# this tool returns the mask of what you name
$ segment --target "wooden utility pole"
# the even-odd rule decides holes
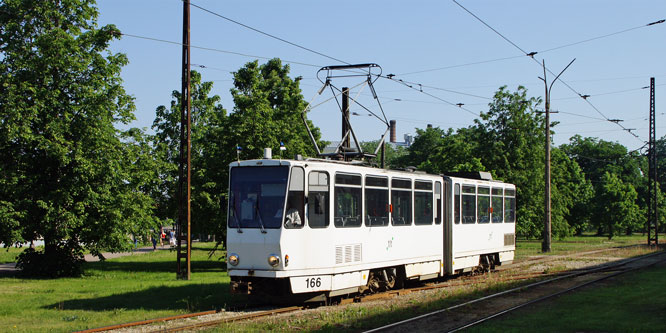
[[[190,0],[183,0],[183,31],[182,54],[182,77],[180,143],[179,168],[178,193],[178,206],[177,241],[177,278],[190,280],[191,270],[191,213],[190,209],[191,185],[191,122],[190,73]],[[181,259],[184,259],[184,266]]]
[[[550,136],[550,91],[553,85],[562,74],[575,60],[575,57],[554,79],[549,86],[547,81],[546,72],[545,60],[542,61],[544,76],[543,78],[539,77],[540,79],[544,81],[545,87],[545,134],[546,138],[545,149],[545,215],[543,237],[542,248],[542,252],[551,252],[551,189],[550,160],[551,143]]]

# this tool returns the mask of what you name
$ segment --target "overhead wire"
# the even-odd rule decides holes
[[[525,55],[520,55],[518,56],[512,56],[500,58],[479,61],[461,64],[447,66],[410,72],[396,74],[396,75],[403,76],[424,73],[429,72],[449,69],[468,66],[481,64],[501,61],[513,59],[521,58]]]
[[[253,55],[237,52],[207,47],[203,47],[194,45],[190,45],[191,48],[221,53],[235,55],[245,57],[260,59],[269,60],[274,58],[269,57]],[[156,38],[125,33],[121,33],[121,35],[134,38],[147,40],[170,44],[175,45],[184,46],[185,44],[178,42],[172,41]],[[320,68],[321,65],[310,64],[286,59],[281,59],[283,62],[293,64],[311,67]]]
[[[633,88],[629,89],[619,90],[608,92],[593,94],[588,94],[583,98],[588,98],[600,96],[617,94],[629,92],[636,91],[644,90],[649,88],[649,86],[642,86],[644,87],[637,88]],[[581,97],[582,96],[577,96],[573,97],[568,97],[553,99],[551,100],[566,100],[577,99]]]
[[[417,91],[419,91],[424,94],[441,101],[447,104],[452,106],[456,106],[465,111],[471,114],[477,118],[480,114],[475,112],[461,106],[464,104],[460,103],[456,104],[425,91],[421,88],[417,88],[413,85],[406,82],[400,79],[395,79],[391,76],[385,75],[380,75],[379,77],[393,81],[403,85]]]
[[[536,62],[539,66],[544,68],[553,75],[556,75],[550,69],[538,61],[534,56],[538,52],[527,52],[519,46],[495,29],[479,17],[460,4],[457,0],[452,0],[453,2],[494,32],[506,41],[522,52]],[[608,121],[614,123],[620,127],[625,131],[633,136],[640,141],[645,142],[645,140],[643,140],[636,134],[632,132],[632,129],[627,128],[618,122],[611,121],[611,119],[604,114],[582,94],[577,91],[572,87],[565,81],[560,79],[559,81],[577,95],[581,97],[591,107],[604,118]],[[665,21],[661,20],[645,25],[648,26],[662,23]]]
[[[520,58],[524,57],[525,55],[532,56],[540,53],[544,53],[580,44],[624,33],[642,28],[665,22],[661,20],[611,33],[602,35],[571,43],[566,44],[535,52],[527,53],[506,37],[493,28],[457,2],[453,1],[458,5],[480,21],[507,41],[519,49],[523,54],[521,55],[498,58],[467,63],[434,68],[397,74],[397,75],[404,76],[442,70],[455,68],[488,63],[501,61]]]
[[[492,100],[491,98],[427,85],[424,85],[414,82],[393,79],[392,77],[384,77],[400,83],[414,90],[418,91],[452,106],[456,106],[475,116],[479,115],[467,109],[462,107],[462,103],[455,104],[444,99],[426,92],[422,88],[424,87],[482,99]],[[191,3],[192,6],[233,23],[269,37],[315,54],[340,62],[347,64],[349,63],[284,39],[257,29],[195,4]],[[458,5],[508,42],[525,54],[529,55],[528,53],[477,16],[454,0],[452,1]],[[263,59],[271,59],[271,58],[212,48],[189,45],[193,48],[223,53],[247,57]],[[560,46],[542,51],[540,52],[545,52],[593,40],[602,38],[637,29],[645,26],[639,26],[610,34]],[[439,68],[442,69],[451,68],[510,59],[522,57],[522,55],[457,65],[450,66]],[[183,43],[142,36],[122,33],[126,36],[183,46]],[[294,64],[312,67],[322,67],[318,65],[311,64],[283,59],[284,62]],[[608,121],[609,119],[587,100],[587,102]],[[400,74],[405,75],[425,72],[430,70]],[[576,91],[561,80],[560,80],[572,90],[580,96]],[[651,25],[664,22],[662,20],[647,25]],[[206,68],[215,69],[215,68],[198,65],[202,68]],[[419,89],[413,86],[418,85]],[[634,133],[628,132],[637,137]]]
[[[537,53],[543,53],[580,44],[612,36],[639,29],[643,28],[657,24],[663,23],[664,19],[646,24],[644,24],[634,27],[619,31],[583,40],[555,47],[540,51]]]
[[[243,27],[261,34],[274,39],[301,49],[321,56],[345,64],[350,65],[350,63],[314,50],[295,43],[276,36],[245,24],[225,16],[203,7],[196,4],[190,2],[191,6],[218,17]]]

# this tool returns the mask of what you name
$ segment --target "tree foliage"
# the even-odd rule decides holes
[[[300,77],[293,79],[288,76],[289,70],[289,65],[283,65],[278,58],[269,60],[266,64],[259,65],[257,61],[250,62],[234,73],[234,86],[231,90],[234,103],[234,111],[229,117],[229,139],[228,144],[237,144],[242,147],[241,159],[260,158],[263,154],[263,148],[270,148],[278,154],[281,141],[285,145],[288,156],[292,157],[297,154],[308,156],[314,156],[316,152],[306,131],[301,115],[306,106],[299,86]],[[325,146],[325,142],[320,142],[320,130],[307,120],[309,126],[320,147]],[[228,152],[236,154],[234,149]]]
[[[451,128],[446,131],[438,128],[416,129],[417,134],[412,145],[410,147],[407,154],[402,156],[397,162],[403,167],[414,166],[421,170],[435,174],[440,174],[449,171],[485,171],[485,167],[481,162],[480,158],[476,157],[476,141],[472,139],[474,132],[469,129],[460,129],[455,133]]]
[[[224,135],[227,119],[226,111],[220,103],[221,98],[217,95],[210,96],[213,86],[213,82],[202,82],[201,73],[192,70],[190,91],[191,99],[191,193],[191,217],[193,234],[214,234],[221,228],[224,217],[223,197],[227,187],[226,166],[221,165],[218,145],[219,137]],[[157,213],[162,225],[171,225],[177,221],[178,207],[177,189],[180,155],[181,92],[174,89],[169,109],[163,105],[156,108],[156,117],[152,127],[155,131],[153,142],[156,157],[160,166],[159,182],[155,184],[151,192],[158,205]]]
[[[417,135],[407,154],[398,160],[401,166],[413,165],[422,170],[437,174],[452,171],[490,171],[494,178],[516,184],[518,192],[517,197],[518,219],[516,227],[519,235],[526,237],[539,237],[543,231],[545,191],[545,148],[544,117],[534,110],[541,104],[541,99],[528,97],[525,87],[519,87],[513,92],[502,86],[496,93],[487,112],[482,113],[473,126],[456,130],[433,128],[423,130],[417,129]],[[576,162],[571,160],[568,155],[558,149],[551,149],[551,217],[553,234],[560,237],[584,230],[588,226],[587,219],[579,220],[578,213],[586,208],[594,193],[589,181],[585,179],[583,172]]]
[[[640,210],[636,202],[637,196],[637,192],[631,184],[624,183],[617,175],[607,172],[606,171],[602,177],[602,182],[599,188],[598,198],[599,202],[603,202],[603,205],[598,205],[599,212],[600,226],[605,228],[609,239],[635,224]]]
[[[191,217],[194,233],[213,234],[221,241],[226,236],[226,196],[228,185],[228,165],[237,159],[236,146],[242,147],[240,159],[262,158],[264,147],[272,148],[277,156],[281,141],[286,148],[286,158],[292,158],[296,153],[312,157],[315,152],[302,121],[301,113],[305,105],[299,86],[299,79],[293,80],[288,76],[289,66],[282,66],[280,59],[273,59],[260,66],[257,61],[248,63],[234,74],[234,87],[231,92],[235,105],[233,113],[227,115],[226,111],[219,103],[221,97],[211,94],[213,83],[203,81],[200,73],[192,72],[191,81],[192,109],[191,138],[192,180]],[[163,224],[177,220],[177,198],[175,194],[178,176],[180,107],[181,92],[174,90],[170,107],[160,106],[156,109],[157,116],[153,124],[155,132],[154,143],[157,158],[164,161],[158,182],[151,192],[158,203],[158,215]],[[320,139],[319,129],[308,121],[316,140]]]
[[[70,274],[78,272],[79,259],[84,247],[97,256],[104,250],[121,250],[130,248],[128,234],[137,231],[137,225],[151,224],[151,200],[142,190],[144,173],[135,171],[143,161],[141,144],[125,142],[114,125],[119,122],[127,123],[133,119],[134,102],[121,86],[120,69],[128,62],[124,55],[105,52],[111,40],[120,34],[113,25],[98,27],[96,21],[98,13],[92,1],[79,0],[41,1],[6,0],[0,4],[0,151],[0,239],[5,245],[44,238],[45,252],[30,252],[21,257],[22,267],[29,271],[31,267],[43,266],[37,272]],[[71,271],[47,270],[62,264],[74,265]]]
[[[515,92],[508,91],[506,87],[502,87],[496,92],[493,100],[489,105],[489,111],[481,114],[480,120],[476,120],[473,129],[477,134],[479,147],[476,154],[487,168],[496,178],[516,184],[517,188],[517,233],[524,236],[535,236],[540,234],[542,229],[544,194],[544,176],[545,136],[544,132],[545,124],[543,115],[535,112],[535,108],[541,103],[540,99],[527,97],[527,90],[520,85]]]
[[[641,194],[634,199],[642,213],[632,217],[632,223],[621,223],[616,226],[621,227],[628,233],[642,229],[645,222],[645,214],[647,203],[645,199],[647,195],[647,181],[646,177],[647,165],[646,159],[637,152],[630,152],[622,145],[616,142],[611,142],[590,137],[583,137],[577,135],[569,139],[569,143],[561,146],[562,150],[579,165],[586,178],[594,187],[595,195],[587,205],[583,206],[577,211],[580,219],[587,220],[590,228],[595,228],[599,234],[609,231],[607,218],[608,214],[604,213],[610,203],[606,200],[613,197],[605,194],[608,190],[609,175],[617,178],[622,184],[631,186],[634,192]]]
[[[402,156],[406,154],[406,148],[402,146],[395,146],[389,143],[386,143],[385,148],[386,159],[385,162],[385,168],[396,168],[400,167],[399,160]],[[373,140],[375,141],[362,142],[361,146],[364,152],[373,154],[379,143],[379,140]],[[377,166],[380,166],[382,158],[382,151],[380,147],[374,162]]]

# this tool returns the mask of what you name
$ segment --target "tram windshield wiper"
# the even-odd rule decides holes
[[[259,222],[261,229],[261,233],[267,233],[264,226],[263,221],[261,214],[261,212],[259,206],[259,199],[257,198],[256,204],[255,206]]]

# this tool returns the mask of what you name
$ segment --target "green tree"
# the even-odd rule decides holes
[[[598,206],[600,218],[603,226],[606,230],[609,239],[636,223],[640,210],[636,203],[637,193],[632,185],[624,183],[617,175],[607,172],[602,176],[602,183],[599,188],[598,199],[602,204]]]
[[[561,149],[553,148],[551,151],[551,211],[552,231],[553,235],[564,237],[573,234],[580,234],[589,228],[590,222],[589,212],[586,208],[593,202],[594,194],[594,189],[590,181],[586,179],[580,167],[575,161],[570,159]]]
[[[293,80],[288,76],[289,66],[282,66],[278,58],[260,66],[256,60],[247,64],[234,74],[234,88],[230,89],[235,104],[234,112],[228,115],[219,103],[220,96],[210,96],[213,82],[203,82],[200,73],[192,72],[192,122],[191,129],[192,155],[192,212],[193,233],[214,234],[220,243],[226,236],[226,199],[228,184],[228,165],[237,158],[236,151],[237,144],[242,147],[241,159],[261,158],[265,147],[273,148],[275,155],[279,153],[280,142],[284,143],[288,153],[283,158],[290,158],[297,154],[312,157],[315,153],[302,121],[301,113],[305,105],[299,86],[299,79]],[[156,109],[157,116],[152,126],[156,132],[154,141],[156,157],[166,162],[160,174],[160,182],[152,192],[158,204],[158,216],[163,223],[169,223],[177,218],[177,199],[175,194],[177,182],[179,148],[180,100],[181,93],[174,90],[170,107],[160,106]],[[320,130],[308,121],[316,140],[320,138]],[[319,142],[322,147],[326,142]]]
[[[100,256],[103,250],[119,251],[131,248],[129,234],[151,223],[152,200],[141,191],[144,179],[134,173],[142,168],[142,152],[135,143],[124,141],[114,125],[119,122],[126,124],[133,119],[133,99],[126,94],[121,84],[120,70],[127,62],[125,55],[106,52],[110,41],[121,34],[113,25],[98,27],[96,21],[98,13],[92,1],[79,0],[39,1],[7,0],[0,3],[0,167],[0,227],[3,231],[0,240],[7,246],[16,242],[31,241],[44,237],[45,251],[28,250],[20,256],[19,265],[25,272],[48,275],[69,275],[79,273],[83,250],[88,249],[92,254]]]
[[[445,131],[437,127],[438,128],[417,129],[417,134],[407,154],[402,156],[398,161],[401,166],[414,166],[421,170],[434,174],[438,174],[447,172],[468,171],[486,171],[485,166],[481,163],[481,159],[476,156],[477,142],[474,138],[475,132],[468,128],[458,129],[455,133],[452,128]]]
[[[399,167],[399,159],[407,153],[407,148],[400,146],[394,146],[390,143],[386,143],[385,150],[386,157],[385,164],[386,162],[385,168],[395,168]],[[365,153],[373,153],[379,144],[379,140],[373,140],[375,141],[362,142],[361,146]],[[381,147],[374,161],[375,165],[381,165],[382,153]]]
[[[664,136],[657,140],[655,144],[657,159],[657,180],[659,181],[661,192],[666,192],[666,136]],[[645,169],[644,172],[647,178],[647,169]]]
[[[518,189],[518,219],[516,228],[519,235],[526,237],[537,237],[542,234],[544,215],[544,159],[545,151],[544,116],[534,111],[541,101],[536,98],[528,98],[525,87],[518,87],[517,91],[511,93],[505,87],[501,87],[490,104],[488,112],[482,113],[473,126],[461,129],[444,131],[438,128],[431,128],[424,130],[417,130],[417,136],[407,155],[403,156],[399,161],[402,166],[411,165],[431,173],[444,173],[448,171],[490,171],[495,178],[516,184]],[[593,194],[590,183],[586,182],[579,166],[560,150],[554,149],[551,155],[551,204],[552,230],[555,235],[562,237],[578,231],[586,224],[575,216],[588,202]]]
[[[607,203],[601,195],[604,191],[606,173],[614,175],[626,184],[630,184],[640,196],[636,201],[642,211],[646,211],[647,180],[646,176],[647,164],[645,157],[634,151],[630,153],[626,147],[616,142],[611,142],[589,137],[584,138],[579,135],[570,138],[570,143],[560,147],[569,157],[577,162],[587,179],[594,187],[596,195],[594,200],[584,207],[580,207],[579,214],[582,218],[589,218],[589,226],[596,229],[599,234],[603,233],[607,225],[602,214]],[[645,219],[645,214],[638,214],[634,223],[626,224],[626,232],[630,233],[636,230],[642,229]]]
[[[527,96],[527,90],[520,85],[515,92],[509,92],[505,86],[496,91],[493,101],[489,105],[489,111],[481,114],[480,120],[475,120],[475,124],[472,129],[476,134],[478,148],[474,153],[497,179],[516,184],[517,188],[517,233],[523,236],[534,237],[541,235],[544,212],[544,161],[545,151],[544,116],[534,111],[541,101],[537,98]]]
[[[228,167],[220,161],[219,137],[224,136],[227,118],[226,111],[220,103],[221,98],[217,95],[210,96],[213,86],[213,82],[202,82],[201,73],[191,71],[191,80],[191,209],[192,234],[219,234],[225,216],[223,204],[228,182],[226,176]],[[159,182],[153,187],[152,194],[158,204],[157,215],[163,225],[169,225],[177,221],[178,208],[177,189],[180,152],[181,92],[174,89],[169,109],[163,105],[156,108],[156,117],[152,127],[155,131],[153,143],[160,168]]]
[[[234,73],[234,87],[231,92],[235,106],[234,111],[229,117],[230,133],[226,147],[237,144],[242,147],[241,159],[260,158],[263,154],[263,148],[272,148],[273,152],[279,153],[280,142],[284,143],[287,156],[292,157],[298,154],[305,156],[315,156],[316,152],[303,123],[301,115],[306,106],[299,86],[300,78],[292,79],[288,76],[289,70],[289,65],[283,65],[278,58],[269,60],[266,64],[259,65],[257,61],[250,62]],[[324,147],[326,143],[320,140],[321,135],[319,129],[312,124],[310,120],[306,120],[320,146]],[[229,153],[233,153],[232,158],[226,160],[231,161],[236,158],[235,151],[230,149]]]

